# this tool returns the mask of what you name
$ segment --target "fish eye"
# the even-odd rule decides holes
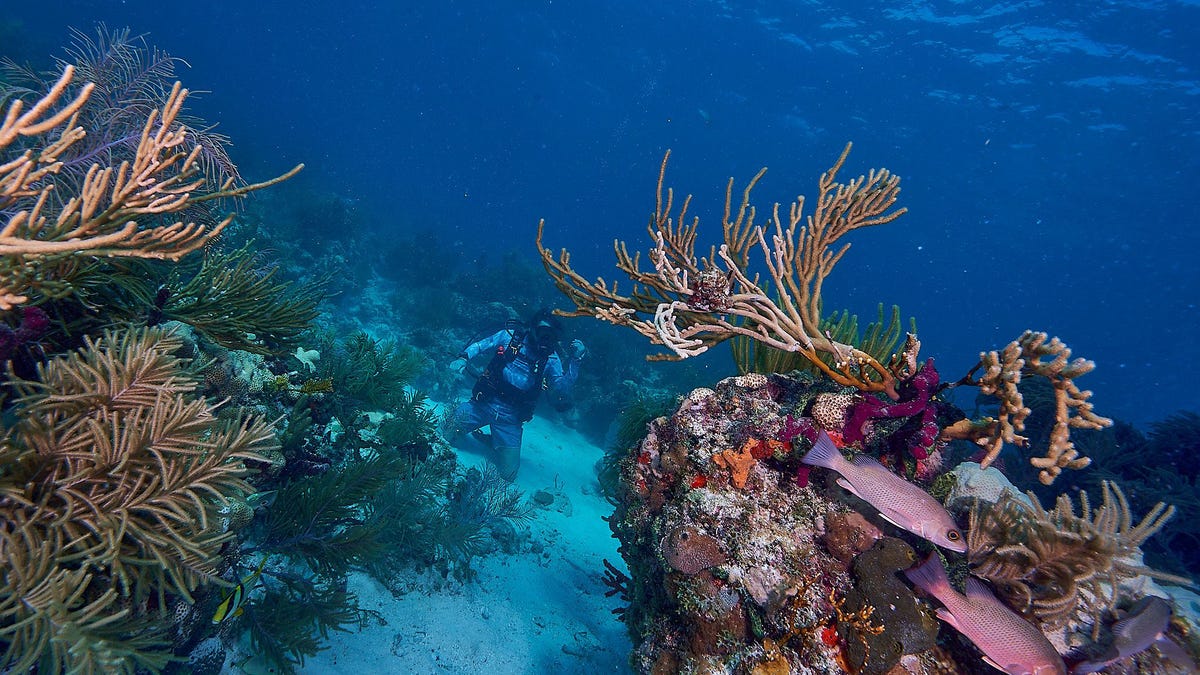
[[[958,542],[962,537],[959,531],[952,529],[947,532],[947,539],[952,542]]]

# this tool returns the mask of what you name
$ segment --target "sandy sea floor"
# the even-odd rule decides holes
[[[629,640],[624,627],[611,612],[621,601],[604,596],[603,559],[623,567],[606,522],[601,519],[613,510],[600,493],[592,468],[603,452],[570,429],[539,417],[526,425],[521,470],[516,484],[529,497],[539,489],[567,496],[537,510],[527,526],[533,550],[513,555],[496,552],[475,560],[476,580],[465,584],[430,578],[411,579],[410,591],[397,597],[366,574],[352,574],[348,587],[358,595],[362,607],[380,612],[386,623],[375,622],[359,632],[331,634],[327,649],[306,660],[301,673],[484,673],[494,675],[525,673],[628,673]],[[254,660],[244,663],[247,654],[229,653],[224,673],[257,673]],[[459,459],[466,466],[482,464],[482,455],[460,450]]]

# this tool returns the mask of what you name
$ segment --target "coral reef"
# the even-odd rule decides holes
[[[741,376],[691,391],[672,414],[654,420],[641,444],[622,458],[612,526],[630,575],[608,577],[609,586],[629,604],[619,610],[636,644],[632,662],[638,672],[748,672],[752,673],[813,672],[889,672],[944,672],[975,663],[976,657],[936,649],[936,627],[894,573],[916,560],[908,543],[928,548],[926,521],[904,533],[885,523],[911,520],[892,509],[887,518],[867,507],[889,503],[885,494],[864,503],[832,489],[827,471],[811,471],[801,458],[829,467],[840,447],[868,456],[845,466],[871,465],[888,489],[927,497],[921,490],[969,504],[981,494],[998,492],[1002,506],[990,509],[981,501],[971,516],[975,573],[1013,591],[1007,600],[1030,613],[1034,626],[1013,614],[1012,629],[1031,635],[1085,609],[1093,627],[1118,599],[1139,591],[1121,581],[1183,580],[1146,569],[1133,559],[1141,543],[1163,525],[1171,510],[1161,503],[1135,526],[1123,493],[1106,484],[1103,506],[1077,516],[1067,496],[1052,513],[1021,502],[985,473],[1006,442],[1024,447],[1029,440],[1018,435],[1030,413],[1017,386],[1023,377],[1048,381],[1054,421],[1045,456],[1030,459],[1045,486],[1067,470],[1089,465],[1070,437],[1071,429],[1102,429],[1112,422],[1098,415],[1075,380],[1095,367],[1046,334],[1028,331],[1001,351],[983,352],[979,363],[957,382],[943,382],[931,360],[919,363],[920,342],[910,333],[895,354],[877,351],[897,339],[897,312],[889,329],[874,326],[861,346],[843,314],[836,336],[820,315],[822,284],[848,247],[836,245],[847,232],[897,219],[898,178],[881,170],[840,185],[836,180],[850,146],[820,179],[816,210],[804,219],[802,197],[792,204],[786,226],[776,205],[768,225],[757,225],[749,194],[763,173],[750,180],[736,209],[732,181],[726,191],[723,244],[701,259],[694,254],[698,219],[688,221],[689,195],[675,213],[673,191],[664,189],[666,157],[660,170],[655,211],[649,224],[653,270],[644,272],[622,242],[616,242],[617,267],[634,282],[629,296],[602,279],[591,281],[574,270],[567,250],[556,256],[543,246],[544,222],[538,225],[537,243],[548,275],[576,307],[565,315],[589,316],[629,328],[672,352],[665,359],[686,359],[734,337]],[[941,397],[946,390],[967,384],[1001,401],[997,418],[971,419]],[[944,463],[947,443],[961,438],[985,448],[981,470],[955,477]],[[880,520],[870,523],[843,515],[846,505]],[[748,373],[761,366],[786,367],[792,375]],[[1021,578],[1033,569],[1054,578],[1044,585]],[[751,253],[761,252],[766,275],[751,271]],[[796,354],[805,360],[815,376],[794,371]],[[804,453],[820,437],[820,456]]]
[[[963,672],[979,663],[970,649],[937,650],[938,623],[897,574],[917,561],[913,546],[928,550],[929,543],[883,521],[873,509],[837,489],[826,472],[807,488],[792,479],[798,459],[820,426],[848,418],[846,401],[801,377],[751,375],[725,379],[712,388],[692,391],[671,414],[652,421],[645,439],[622,458],[611,526],[629,570],[628,576],[609,571],[608,586],[627,604],[618,611],[636,645],[631,661],[636,672],[885,673],[901,667],[912,673]],[[1137,548],[1173,514],[1171,508],[1160,504],[1138,522],[1119,488],[1105,484],[1101,504],[1093,508],[1084,496],[1078,508],[1067,495],[1049,512],[1015,491],[996,470],[968,463],[940,492],[954,497],[959,510],[970,509],[969,570],[962,562],[952,565],[956,577],[968,572],[994,583],[1000,597],[1065,646],[1090,646],[1115,606],[1147,591],[1151,578],[1174,583],[1187,580],[1143,567]],[[808,415],[819,411],[823,423]]]
[[[796,452],[777,438],[812,399],[801,382],[784,377],[756,375],[725,379],[712,390],[694,390],[671,415],[654,420],[644,441],[621,462],[622,482],[611,524],[631,573],[611,582],[629,604],[621,613],[635,642],[634,665],[639,672],[689,671],[732,672],[736,663],[741,672],[791,672],[789,664],[806,664],[807,672],[840,672],[838,663],[854,657],[847,645],[854,643],[859,662],[904,653],[922,643],[895,633],[906,629],[898,626],[863,642],[857,637],[843,641],[829,629],[838,625],[839,606],[845,630],[875,623],[855,624],[848,617],[861,615],[869,604],[887,602],[882,617],[918,616],[914,598],[899,579],[885,580],[884,564],[869,554],[878,529],[850,513],[820,490],[800,487],[791,478]],[[847,571],[852,563],[864,581],[859,585]],[[848,535],[851,528],[861,528],[862,535]],[[907,605],[893,597],[907,596]]]

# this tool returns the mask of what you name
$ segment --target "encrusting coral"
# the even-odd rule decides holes
[[[873,674],[890,672],[903,655],[919,653],[935,646],[938,628],[937,621],[929,614],[921,610],[911,589],[900,580],[896,572],[909,568],[918,560],[910,545],[896,538],[885,537],[875,542],[873,547],[855,558],[851,571],[855,583],[838,605],[838,628],[846,644],[846,656],[855,673]]]
[[[107,333],[74,354],[55,358],[39,368],[39,381],[15,381],[17,420],[0,441],[0,578],[0,666],[19,673],[36,664],[47,672],[96,670],[132,672],[134,665],[152,666],[166,658],[160,634],[169,595],[191,600],[196,587],[216,580],[221,546],[234,536],[220,525],[219,508],[254,491],[242,478],[249,472],[244,462],[258,459],[277,445],[270,425],[257,417],[216,418],[214,405],[194,395],[198,380],[176,354],[182,341],[167,331],[145,329]]]

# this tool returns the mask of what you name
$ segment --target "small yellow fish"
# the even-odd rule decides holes
[[[212,620],[212,624],[220,624],[232,616],[240,616],[243,612],[243,605],[247,598],[249,590],[261,574],[268,557],[265,555],[255,571],[233,588],[232,592],[224,598],[217,608]]]

